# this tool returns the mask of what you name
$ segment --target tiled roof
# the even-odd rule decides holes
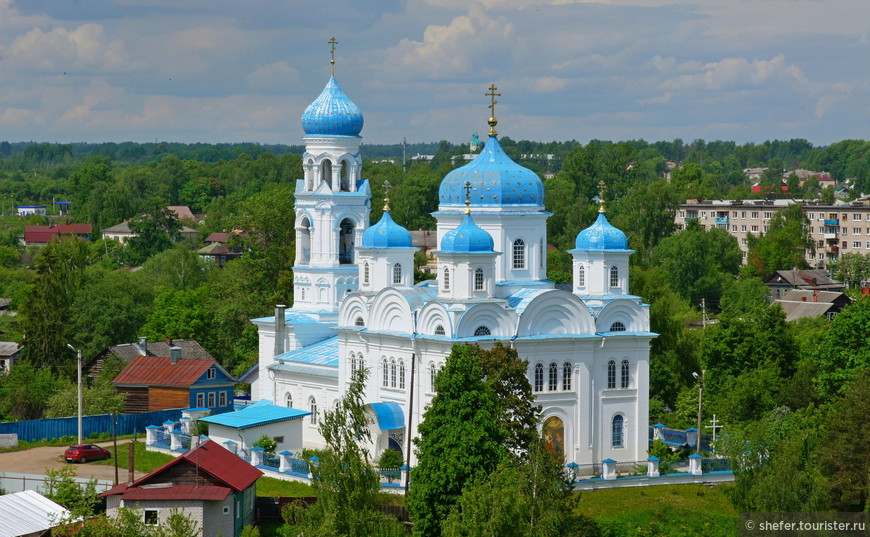
[[[150,385],[188,387],[198,380],[209,368],[218,365],[212,360],[207,360],[187,358],[181,358],[174,365],[169,357],[149,356],[138,356],[129,363],[113,381],[115,385]]]
[[[72,224],[46,225],[33,225],[24,227],[24,239],[26,243],[48,243],[54,238],[63,235],[90,235],[92,231],[92,225],[84,223],[74,223]]]
[[[286,352],[275,357],[275,361],[287,361],[310,364],[332,366],[338,366],[338,335],[320,342],[298,349]]]
[[[193,220],[196,218],[188,206],[167,206],[167,209],[171,211],[175,214],[178,219],[188,219]]]
[[[206,243],[215,243],[213,242],[225,243],[229,241],[230,237],[230,233],[226,232],[214,232],[208,236],[205,240]]]
[[[127,488],[123,493],[122,500],[215,500],[220,501],[225,499],[233,489],[228,487],[216,486],[204,486],[177,484],[171,483],[170,486],[150,486]]]
[[[190,339],[179,339],[168,342],[164,340],[154,341],[148,341],[145,346],[147,355],[154,356],[170,356],[170,347],[175,346],[182,348],[182,357],[187,358],[215,360],[196,340]],[[109,351],[120,358],[126,361],[131,361],[134,357],[144,355],[141,348],[138,343],[132,343],[119,345],[110,346]]]
[[[20,348],[18,343],[5,341],[0,341],[0,357],[6,357],[11,356],[17,352]]]
[[[301,418],[309,415],[312,413],[293,408],[277,406],[268,401],[264,400],[236,411],[200,418],[200,421],[239,429],[243,429],[283,421]]]
[[[223,244],[215,242],[208,244],[197,250],[197,253],[201,255],[223,255],[232,254],[232,252],[226,248]]]

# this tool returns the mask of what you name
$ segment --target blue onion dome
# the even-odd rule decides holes
[[[440,205],[462,205],[465,200],[464,186],[467,180],[472,185],[471,198],[471,206],[502,206],[507,205],[544,206],[544,186],[538,175],[534,172],[515,163],[502,149],[496,136],[490,136],[480,153],[473,161],[448,173],[441,183],[439,193]]]
[[[385,211],[378,223],[368,228],[362,235],[361,248],[408,248],[412,247],[412,237],[410,232],[403,227],[395,223],[392,219],[389,211]]]
[[[609,223],[604,213],[600,211],[597,219],[591,226],[583,230],[577,235],[575,243],[576,248],[582,250],[624,250],[628,249],[628,243],[626,235],[620,230]]]
[[[335,78],[331,77],[321,94],[307,107],[302,116],[302,125],[306,135],[313,136],[359,136],[364,124],[363,114],[357,105],[352,102],[343,91]]]
[[[446,233],[442,239],[441,244],[440,252],[445,253],[494,253],[494,242],[492,236],[487,232],[478,226],[472,219],[470,214],[466,213],[460,225]]]

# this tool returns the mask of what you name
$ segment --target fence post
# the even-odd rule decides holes
[[[175,451],[182,449],[182,445],[180,437],[182,433],[179,431],[174,431],[170,433],[170,450]]]
[[[572,461],[566,465],[568,469],[569,475],[572,483],[574,483],[577,479],[577,469],[579,466],[577,463]]]
[[[686,430],[686,442],[688,446],[696,450],[698,449],[699,433],[696,428],[690,428]]]
[[[180,420],[181,425],[181,429],[184,433],[189,434],[191,434],[191,421],[189,417],[182,417]]]
[[[654,456],[648,457],[648,477],[659,477],[660,475],[659,467],[660,463],[660,459]]]
[[[284,472],[289,471],[291,467],[289,459],[292,455],[292,452],[286,450],[279,453],[279,472]]]
[[[408,482],[407,477],[410,470],[410,466],[404,465],[400,467],[401,474],[401,479],[400,483],[406,483]]]
[[[702,456],[696,453],[689,456],[689,470],[691,474],[696,475],[702,475],[702,466],[701,462],[702,460]]]
[[[665,426],[661,423],[658,423],[653,425],[653,440],[662,440],[664,439],[663,435],[662,430]]]
[[[163,427],[167,435],[172,433],[174,428],[175,422],[170,420],[168,420],[163,423]]]
[[[237,445],[234,441],[228,440],[224,442],[226,449],[235,455],[237,455]]]
[[[256,446],[251,448],[250,453],[251,451],[251,459],[250,464],[253,466],[258,466],[262,464],[263,462],[264,447]]]
[[[146,445],[150,446],[155,444],[157,439],[157,434],[161,429],[161,427],[154,425],[150,425],[146,427]]]
[[[315,456],[313,456],[309,461],[309,470],[308,477],[309,481],[314,479],[312,468],[317,465],[318,461],[319,463],[319,458]]]
[[[608,480],[615,480],[617,476],[616,475],[616,461],[609,458],[602,460],[603,465],[602,474],[603,479]]]

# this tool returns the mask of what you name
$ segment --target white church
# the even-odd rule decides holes
[[[415,284],[411,234],[392,220],[387,205],[380,221],[370,226],[371,192],[369,182],[361,177],[360,134],[364,124],[361,110],[346,96],[333,75],[320,95],[303,111],[302,124],[305,132],[304,177],[297,181],[295,195],[296,264],[294,270],[294,305],[277,307],[275,316],[252,320],[259,330],[259,364],[246,379],[252,381],[252,398],[311,412],[304,418],[302,446],[316,448],[325,445],[317,430],[318,417],[337,402],[357,369],[370,369],[365,398],[372,411],[374,456],[391,447],[405,454],[434,392],[434,380],[456,342],[491,348],[497,340],[516,349],[528,363],[528,378],[542,411],[543,434],[554,449],[564,451],[566,463],[589,464],[609,458],[622,462],[647,459],[649,350],[651,339],[648,305],[628,292],[630,254],[625,234],[607,222],[603,200],[596,223],[578,233],[573,255],[573,285],[570,291],[559,289],[547,279],[545,190],[537,174],[513,162],[499,146],[493,100],[488,140],[475,160],[448,173],[441,183],[437,225],[437,279]]]

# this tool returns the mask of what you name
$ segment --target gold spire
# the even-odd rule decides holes
[[[602,179],[598,184],[599,192],[599,207],[598,212],[602,214],[606,213],[604,196],[607,190],[606,185]]]
[[[484,94],[491,97],[491,104],[487,106],[491,109],[491,116],[488,121],[490,128],[488,135],[493,137],[497,136],[497,132],[495,128],[498,122],[495,116],[495,110],[494,112],[495,105],[499,102],[494,98],[497,96],[501,96],[501,93],[496,93],[497,87],[493,84],[488,88],[489,92]]]
[[[384,201],[383,212],[390,212],[388,192],[391,188],[391,185],[388,180],[385,180],[383,184],[384,194]]]
[[[334,36],[328,41],[331,46],[331,59],[330,61],[332,73],[333,78],[335,74],[335,52],[336,46],[338,42]]]
[[[465,214],[471,214],[470,203],[470,194],[472,187],[470,181],[466,181],[465,186],[463,187],[466,192],[466,196],[465,205],[466,205]]]

